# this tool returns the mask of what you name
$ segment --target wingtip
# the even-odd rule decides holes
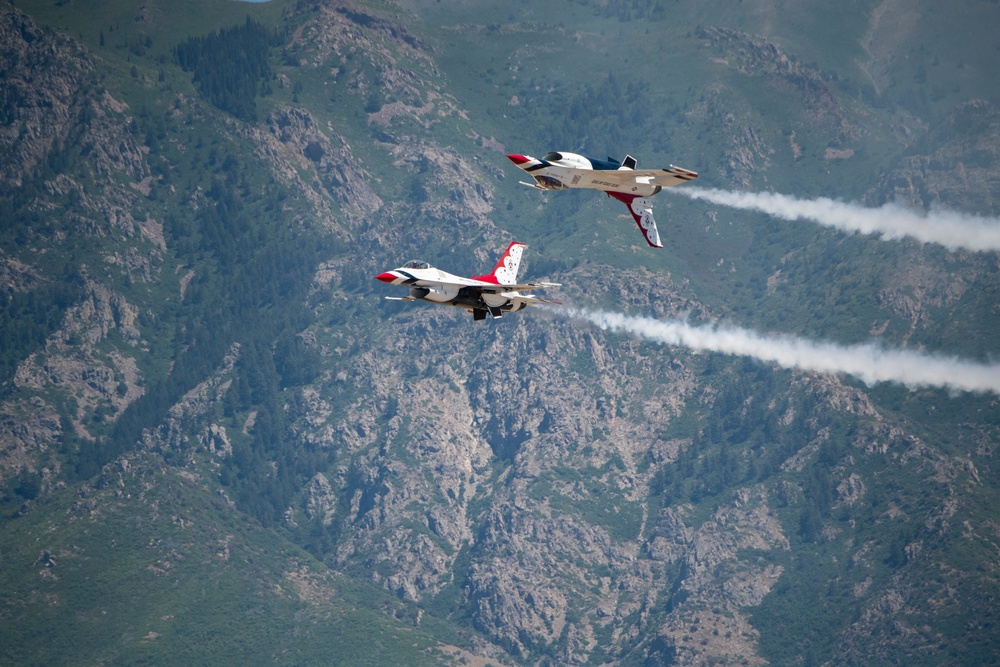
[[[671,164],[670,169],[679,174],[687,177],[692,180],[698,177],[698,173],[681,167],[676,166]]]

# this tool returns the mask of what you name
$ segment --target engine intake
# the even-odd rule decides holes
[[[410,295],[412,298],[421,299],[438,303],[448,303],[454,300],[458,295],[460,289],[456,286],[446,285],[437,285],[428,287],[420,286],[410,286]]]

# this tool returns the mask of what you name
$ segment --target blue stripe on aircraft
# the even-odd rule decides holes
[[[610,158],[607,160],[600,160],[595,158],[587,157],[587,159],[591,162],[592,166],[595,170],[618,170],[622,164]]]
[[[410,285],[416,283],[418,279],[411,274],[401,270],[397,269],[398,273],[402,274],[409,279],[401,283],[405,285]]]

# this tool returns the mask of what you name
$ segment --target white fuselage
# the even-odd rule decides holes
[[[379,279],[390,284],[406,285],[410,287],[409,298],[413,300],[423,300],[442,305],[447,305],[472,309],[481,309],[487,306],[500,309],[504,312],[514,312],[522,309],[536,299],[531,295],[522,294],[518,291],[484,292],[481,287],[494,285],[478,280],[460,277],[433,267],[421,268],[401,267],[383,274]]]
[[[626,187],[602,177],[602,170],[584,170],[555,166],[550,166],[531,174],[539,186],[544,189],[555,190],[574,188],[584,188],[605,191],[624,192],[642,197],[648,197],[656,194],[661,191],[662,187],[655,184],[636,183]]]
[[[568,152],[552,151],[540,159],[520,154],[506,155],[519,169],[532,176],[534,183],[520,182],[524,185],[541,190],[563,190],[573,188],[583,188],[601,191],[625,204],[649,245],[656,248],[663,248],[653,217],[651,197],[660,192],[662,188],[680,184],[698,177],[697,173],[673,165],[664,169],[636,169],[636,159],[628,155],[620,162],[610,159],[602,160]]]
[[[581,188],[628,193],[641,197],[648,197],[657,194],[663,188],[659,185],[654,183],[643,183],[642,178],[625,186],[619,178],[609,178],[608,172],[614,174],[616,170],[600,163],[595,164],[591,159],[574,153],[560,152],[558,160],[533,160],[534,164],[530,163],[518,165],[533,177],[538,187],[548,190],[560,190],[574,188]]]
[[[524,293],[547,286],[559,286],[555,283],[517,283],[517,276],[525,244],[515,240],[510,243],[490,272],[482,275],[465,278],[440,270],[423,261],[413,260],[398,268],[375,276],[377,280],[390,284],[405,285],[409,287],[409,295],[405,297],[385,297],[389,299],[408,301],[421,300],[443,305],[449,305],[468,309],[477,321],[487,317],[498,318],[505,312],[519,311],[530,304],[544,303],[558,305],[558,302],[546,300]]]

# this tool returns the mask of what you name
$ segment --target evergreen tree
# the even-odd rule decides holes
[[[245,24],[221,30],[203,37],[191,37],[175,47],[175,57],[183,69],[193,73],[193,80],[197,85],[200,93],[212,104],[242,120],[253,121],[257,120],[256,98],[262,83],[275,75],[269,63],[270,49],[281,42],[280,35],[248,17]]]

